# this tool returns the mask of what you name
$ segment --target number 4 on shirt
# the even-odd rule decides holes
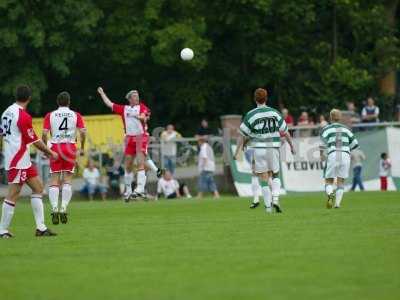
[[[68,130],[68,119],[69,118],[65,117],[59,127],[60,132],[62,130]]]

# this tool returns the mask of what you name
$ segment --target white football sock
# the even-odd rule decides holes
[[[14,214],[15,207],[15,203],[12,202],[6,199],[5,199],[2,206],[2,211],[0,225],[0,234],[3,234],[8,232],[8,229],[9,227]]]
[[[132,172],[128,173],[129,172],[125,171],[124,180],[125,185],[125,189],[126,193],[132,194],[132,186],[133,178],[134,176]]]
[[[325,187],[325,191],[328,196],[332,194],[334,190],[333,185],[331,184],[326,184]]]
[[[271,191],[269,187],[270,186],[264,186],[263,188],[262,186],[263,198],[264,196],[264,201],[267,211],[269,211],[271,210],[272,200],[272,196]]]
[[[279,198],[281,186],[281,183],[280,178],[274,178],[273,177],[271,186],[272,194],[272,200],[274,204],[279,205]]]
[[[342,187],[338,187],[336,190],[336,196],[335,203],[335,207],[340,207],[344,192],[344,188]]]
[[[158,171],[158,167],[157,167],[152,159],[148,159],[146,162],[146,164],[153,172],[157,172]]]
[[[251,185],[253,196],[253,203],[259,203],[259,191],[260,187],[259,178],[256,176],[252,176],[251,181]]]
[[[144,193],[144,191],[146,183],[146,174],[145,170],[139,170],[137,173],[137,186],[135,190],[138,193]]]
[[[59,192],[60,192],[59,186],[51,185],[53,186],[49,186],[49,199],[53,212],[57,212],[58,210],[58,209]]]
[[[31,204],[35,220],[36,226],[36,228],[40,230],[41,231],[45,231],[47,228],[45,224],[44,223],[44,212],[42,199],[42,195],[38,194],[32,194],[31,199]]]
[[[72,197],[72,188],[71,184],[65,183],[64,184],[62,188],[62,196],[61,211],[66,213],[67,207]]]

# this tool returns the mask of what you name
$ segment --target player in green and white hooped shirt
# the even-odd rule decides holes
[[[234,158],[238,160],[245,144],[249,148],[254,149],[254,172],[260,179],[263,192],[264,200],[267,212],[272,212],[272,207],[274,207],[276,212],[281,212],[279,201],[279,197],[281,185],[279,176],[280,164],[280,158],[279,149],[281,145],[281,137],[285,137],[291,148],[292,153],[295,153],[292,141],[286,124],[280,113],[276,110],[266,105],[267,99],[267,91],[260,88],[255,91],[254,97],[257,107],[246,114],[239,129],[242,136],[239,142]],[[268,185],[269,177],[272,177],[271,190]]]
[[[344,125],[339,123],[341,119],[341,111],[337,109],[333,109],[330,113],[331,124],[328,125],[322,128],[320,135],[321,141],[320,154],[322,160],[326,160],[326,164],[324,172],[325,184],[325,190],[328,197],[327,208],[332,208],[333,204],[337,208],[339,208],[343,197],[344,189],[344,180],[349,176],[350,162],[350,152],[358,147],[358,142],[351,130]],[[335,193],[333,186],[336,178],[337,182],[337,188]],[[335,203],[333,203],[335,198],[336,198]]]

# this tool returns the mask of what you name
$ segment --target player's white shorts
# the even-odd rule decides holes
[[[326,165],[324,173],[324,178],[338,178],[336,177],[344,178],[348,178],[350,169],[351,158],[349,153],[340,151],[334,151],[329,154],[327,158]]]
[[[258,174],[263,173],[270,171],[274,173],[278,173],[280,169],[280,153],[279,148],[255,148],[254,151],[254,172]]]

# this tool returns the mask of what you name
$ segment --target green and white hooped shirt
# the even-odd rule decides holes
[[[351,151],[355,149],[359,146],[358,142],[351,130],[344,125],[339,123],[333,123],[326,126],[321,129],[320,136],[322,144],[320,149],[326,149],[328,155],[334,151],[338,151],[345,152],[350,154]]]
[[[288,132],[288,127],[281,114],[276,110],[265,105],[261,105],[250,111],[245,115],[242,123],[238,131],[244,136],[249,138],[250,140],[247,147],[254,148],[280,148],[281,144],[281,133]]]

